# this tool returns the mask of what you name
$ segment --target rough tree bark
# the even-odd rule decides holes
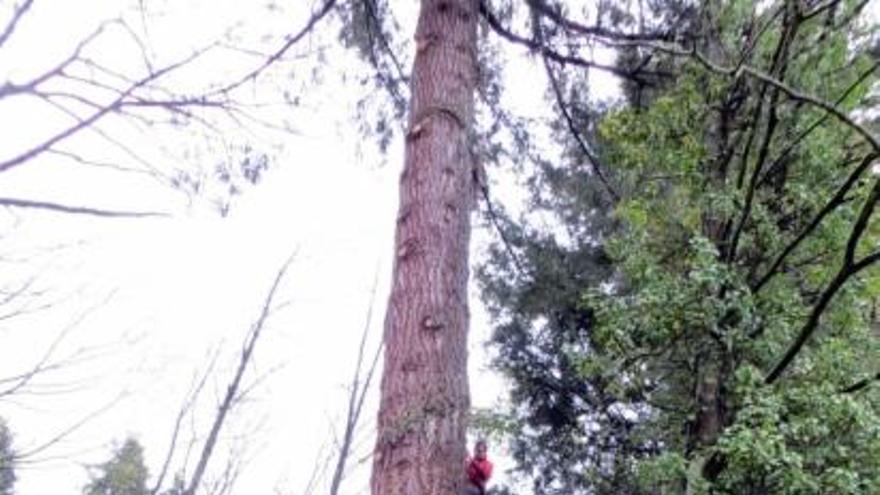
[[[400,202],[396,230],[395,259],[385,325],[385,356],[371,488],[374,495],[454,495],[461,489],[466,451],[465,438],[469,401],[467,373],[467,334],[469,318],[467,296],[470,215],[475,200],[476,176],[469,138],[474,114],[474,91],[477,81],[477,2],[473,0],[422,0],[415,38],[417,50],[412,75],[411,98],[404,168],[400,177]]]

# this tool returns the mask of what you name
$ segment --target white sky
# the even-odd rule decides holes
[[[134,434],[145,445],[148,465],[154,475],[161,464],[176,414],[196,372],[203,368],[214,349],[222,349],[217,375],[201,398],[199,420],[208,419],[232,372],[245,331],[256,316],[275,271],[294,249],[299,250],[278,300],[293,302],[272,318],[256,352],[256,376],[281,366],[262,381],[240,413],[225,427],[227,444],[244,433],[246,466],[233,493],[302,493],[321,448],[332,439],[331,427],[341,415],[374,277],[379,277],[370,343],[373,348],[381,331],[397,202],[397,177],[403,149],[395,142],[386,164],[358,139],[349,118],[352,102],[332,94],[339,84],[332,81],[301,110],[278,106],[265,115],[290,120],[298,132],[281,137],[283,148],[268,147],[275,160],[266,180],[237,199],[228,218],[221,218],[199,201],[189,207],[182,196],[139,176],[84,168],[48,155],[2,175],[0,195],[112,208],[172,212],[171,219],[119,220],[79,218],[48,213],[3,214],[5,256],[41,253],[31,264],[6,264],[7,274],[26,274],[39,267],[39,284],[63,301],[52,311],[38,313],[1,327],[0,376],[15,374],[33,364],[77,315],[97,306],[65,334],[53,356],[78,358],[75,364],[38,381],[35,390],[65,393],[23,395],[0,405],[0,416],[8,418],[20,449],[36,446],[108,403],[114,405],[19,470],[18,494],[77,494],[86,480],[84,465],[105,461],[112,443]],[[260,33],[285,33],[304,22],[302,11],[277,15],[232,1],[190,0],[171,9],[172,2],[150,2],[149,43],[159,60],[175,60],[243,18],[240,37],[251,46],[277,47],[277,39],[258,39]],[[68,54],[70,47],[103,20],[121,13],[135,21],[130,1],[38,2],[0,54],[0,73],[19,83]],[[69,123],[56,112],[28,98],[0,101],[0,160],[9,157]],[[488,359],[482,347],[490,327],[476,297],[472,297],[471,379],[474,406],[489,407],[503,394],[499,379],[484,371]],[[119,121],[110,121],[109,131],[154,164],[180,157],[177,147],[191,145],[168,133],[145,134]],[[135,74],[141,69],[125,36],[112,32],[95,45],[94,57]],[[67,149],[96,158],[129,164],[133,159],[92,133],[85,133],[67,143]],[[255,59],[243,56],[206,61],[191,80],[227,79],[251,69]],[[367,404],[355,460],[371,452],[375,402]],[[356,469],[342,493],[365,493],[369,460]],[[298,84],[269,76],[254,89],[255,99],[283,84]],[[279,135],[262,129],[255,138],[261,143],[279,143]],[[211,461],[217,469],[224,463],[225,444]],[[39,251],[54,244],[72,244],[61,251]],[[503,460],[495,480],[504,481]],[[486,233],[476,232],[477,245]]]

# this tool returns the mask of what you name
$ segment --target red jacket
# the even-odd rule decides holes
[[[488,459],[482,459],[482,460],[474,458],[469,461],[467,468],[467,475],[470,482],[479,487],[484,489],[486,483],[489,479],[491,477],[493,465]]]

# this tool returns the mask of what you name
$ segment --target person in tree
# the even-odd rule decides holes
[[[466,474],[467,478],[464,495],[486,495],[486,485],[492,473],[493,464],[487,459],[487,444],[485,440],[480,439],[475,443],[473,457],[468,457],[466,464]]]

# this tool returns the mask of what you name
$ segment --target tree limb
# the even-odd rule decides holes
[[[33,3],[33,0],[26,0],[19,6],[14,7],[14,9],[12,17],[0,35],[0,48],[10,38],[17,25],[22,18],[31,7]]]
[[[786,157],[807,137],[830,117],[830,113],[825,113],[823,116],[817,119],[793,139],[773,161],[759,182],[759,185],[764,184]],[[880,61],[878,61],[861,74],[836,100],[834,104],[839,105],[860,85],[872,74],[880,67]]]
[[[354,375],[350,384],[350,390],[345,427],[342,441],[338,448],[337,460],[329,491],[329,495],[338,495],[340,486],[345,472],[345,467],[351,452],[355,433],[361,414],[363,404],[379,360],[382,349],[382,342],[377,348],[372,361],[361,384],[361,372],[366,344],[372,320],[372,314],[376,290],[376,280],[374,279],[370,302],[358,352]]]
[[[0,99],[5,97],[28,92],[33,92],[40,84],[44,83],[54,77],[62,76],[67,68],[76,61],[81,59],[81,54],[84,48],[104,32],[108,25],[119,22],[117,19],[103,22],[93,31],[79,42],[71,53],[67,57],[50,69],[47,70],[38,76],[25,83],[17,84],[11,82],[7,82],[0,86]]]
[[[877,374],[871,377],[866,378],[840,390],[839,393],[854,393],[866,388],[870,385],[875,381],[880,381],[880,371]]]
[[[637,74],[620,68],[616,66],[603,64],[581,58],[576,56],[564,55],[530,39],[521,36],[514,33],[503,26],[500,21],[491,11],[484,1],[480,1],[480,13],[485,19],[494,32],[510,42],[524,46],[543,55],[558,63],[577,66],[587,68],[593,68],[605,71],[625,79],[634,79],[638,80]]]
[[[735,258],[739,240],[751,213],[760,175],[767,158],[775,131],[779,122],[777,105],[779,97],[779,89],[774,89],[770,95],[768,105],[768,114],[766,126],[746,192],[745,202],[739,221],[734,229],[732,237],[726,248],[727,262],[732,262]],[[775,50],[771,67],[771,71],[778,74],[778,77],[783,78],[786,72],[788,55],[792,41],[796,34],[799,26],[796,16],[793,20],[791,15],[784,15],[783,32]],[[743,168],[741,173],[745,173],[746,164],[748,160],[748,151],[743,155]],[[764,92],[762,87],[761,100],[758,107],[763,103]],[[753,130],[758,128],[757,119]]]
[[[769,84],[785,93],[790,99],[807,103],[822,109],[863,137],[875,151],[880,152],[880,141],[872,132],[849,116],[834,104],[812,95],[807,94],[753,67],[744,64],[731,68],[717,64],[698,51],[695,44],[688,48],[675,44],[645,41],[625,41],[612,44],[610,46],[634,46],[652,49],[675,56],[692,58],[709,70],[718,74],[737,78],[745,75]]]
[[[795,89],[783,82],[749,66],[743,66],[739,71],[776,87],[782,91],[792,99],[797,101],[801,101],[821,108],[830,114],[862,136],[871,146],[875,152],[880,152],[880,140],[873,133],[850,117],[842,110],[835,105],[831,103],[814,96],[803,93]]]
[[[866,156],[854,170],[835,194],[798,235],[793,241],[789,243],[775,259],[770,268],[752,288],[753,293],[760,291],[778,271],[787,257],[817,228],[828,215],[845,202],[846,195],[857,181],[869,168],[878,155],[873,153]]]
[[[14,157],[0,163],[0,173],[4,172],[20,165],[34,158],[47,151],[56,144],[90,126],[108,114],[119,109],[128,96],[140,88],[191,62],[209,50],[213,44],[199,50],[185,58],[148,75],[132,84],[110,103],[57,134],[47,139],[40,144]]]
[[[137,218],[160,217],[170,217],[169,213],[153,212],[121,211],[79,206],[73,206],[50,202],[0,197],[0,207],[27,209],[32,209],[69,214],[83,215],[107,218]]]
[[[313,29],[316,24],[331,11],[337,0],[326,0],[320,10],[312,14],[304,27],[296,34],[291,37],[277,50],[272,54],[260,65],[236,81],[216,90],[210,92],[205,96],[210,96],[229,93],[239,87],[251,80],[256,80],[263,71],[282,57],[294,45]]]
[[[633,41],[638,40],[669,40],[672,36],[671,31],[661,31],[650,33],[627,33],[619,31],[613,31],[598,25],[586,25],[569,19],[565,17],[559,12],[551,7],[543,0],[526,0],[530,7],[541,15],[550,19],[555,23],[567,30],[583,35],[587,35],[600,37],[608,39],[613,39]]]
[[[244,373],[251,361],[254,349],[272,309],[273,300],[287,270],[295,257],[295,252],[287,260],[278,271],[263,304],[261,312],[257,320],[253,324],[246,338],[236,371],[219,406],[210,431],[204,445],[196,467],[189,484],[183,495],[194,495],[201,482],[219,436],[220,431],[227,416],[236,403],[239,395],[239,390]]]
[[[871,254],[858,261],[854,261],[856,247],[865,229],[880,196],[880,179],[877,179],[855,223],[849,237],[843,263],[837,274],[824,290],[795,340],[789,347],[779,362],[766,377],[764,381],[768,385],[774,383],[791,363],[818,327],[820,319],[835,295],[851,277],[880,260],[880,251]]]
[[[570,133],[575,140],[582,153],[586,156],[594,173],[614,202],[620,201],[620,195],[618,194],[604,175],[599,164],[598,159],[592,152],[580,134],[574,121],[568,109],[565,104],[558,81],[554,74],[548,58],[544,55],[544,65],[554,93],[557,105],[562,113]]]

